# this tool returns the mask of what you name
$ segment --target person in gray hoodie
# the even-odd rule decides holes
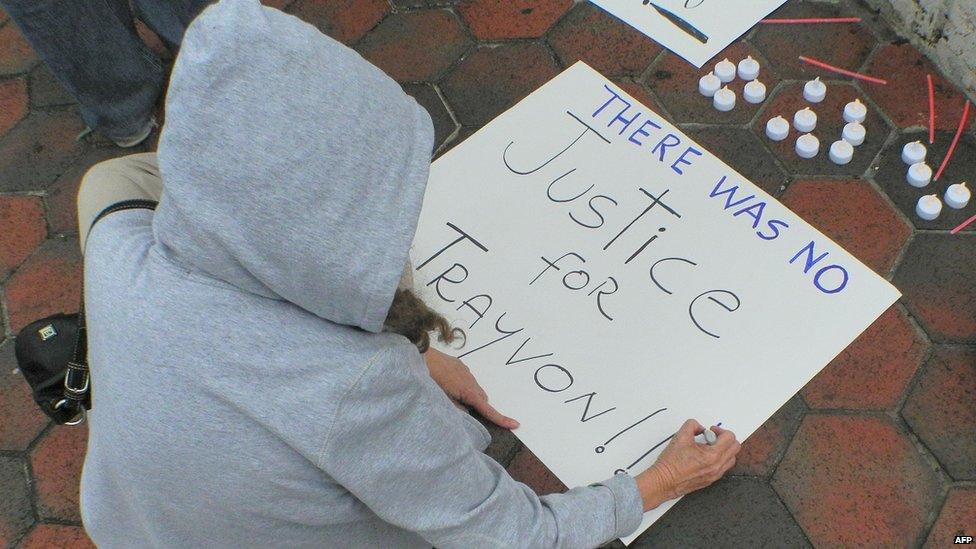
[[[719,443],[711,447],[692,441],[702,426],[687,421],[654,466],[637,477],[618,475],[593,485],[540,497],[482,452],[491,439],[482,425],[451,402],[458,396],[504,427],[518,425],[491,408],[479,386],[459,361],[426,349],[428,330],[450,339],[452,330],[411,293],[405,270],[427,180],[433,137],[431,118],[396,83],[357,54],[295,18],[251,0],[223,0],[204,11],[189,27],[172,73],[158,152],[100,163],[85,176],[79,197],[93,403],[81,488],[81,513],[87,533],[100,547],[592,547],[635,531],[645,510],[714,481],[732,465],[738,445],[731,433],[717,428]],[[90,229],[98,211],[124,198]]]

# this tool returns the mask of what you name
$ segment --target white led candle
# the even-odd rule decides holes
[[[926,147],[919,141],[906,143],[902,150],[902,159],[906,164],[910,165],[924,161],[926,157],[927,151]]]
[[[720,79],[713,73],[710,73],[700,78],[699,83],[699,92],[706,97],[713,97],[716,91],[720,89],[722,84]]]
[[[864,143],[866,135],[866,130],[864,126],[857,122],[850,122],[844,126],[842,133],[842,138],[854,146],[858,146]]]
[[[793,125],[798,131],[806,133],[813,131],[815,129],[817,122],[817,117],[816,113],[807,107],[796,112],[793,119]]]
[[[813,103],[818,103],[824,100],[827,90],[826,86],[818,77],[813,80],[808,81],[804,86],[803,95],[806,100]]]
[[[818,154],[820,145],[818,137],[808,133],[799,137],[796,142],[795,148],[797,155],[802,158],[809,159],[814,157]]]
[[[723,112],[731,111],[735,107],[736,97],[735,93],[726,86],[716,92],[713,97],[713,104],[716,109]]]
[[[918,201],[916,208],[916,213],[921,219],[929,221],[933,220],[939,217],[943,205],[936,194],[932,194],[921,197]]]
[[[853,145],[843,139],[833,142],[829,150],[829,157],[832,162],[838,165],[845,165],[851,162],[854,150]]]
[[[746,81],[752,81],[758,78],[760,67],[759,62],[750,56],[747,57],[739,62],[737,72],[739,78]]]
[[[746,101],[753,104],[758,104],[763,102],[766,97],[766,86],[757,79],[746,83],[743,93]]]
[[[768,138],[774,141],[782,141],[786,139],[789,133],[790,127],[788,121],[780,115],[769,120],[766,125],[766,134]]]
[[[867,112],[866,106],[857,99],[846,104],[844,108],[843,117],[846,122],[854,122],[863,123],[866,118]]]
[[[734,80],[736,75],[736,65],[726,58],[718,63],[717,63],[713,72],[724,83],[728,83]]]
[[[931,180],[933,173],[932,169],[924,162],[920,162],[911,165],[907,172],[907,182],[914,187],[920,188],[928,185]]]
[[[950,207],[956,209],[961,209],[966,207],[971,197],[971,193],[965,182],[962,183],[950,185],[944,195],[945,203]]]

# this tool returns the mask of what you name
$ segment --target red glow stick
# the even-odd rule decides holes
[[[929,143],[933,144],[935,140],[935,116],[934,86],[931,74],[927,74],[928,95],[929,107]]]
[[[770,24],[818,24],[841,23],[857,23],[861,22],[861,17],[846,17],[844,18],[797,18],[793,19],[785,18],[776,18],[762,19],[759,23]]]
[[[976,214],[965,221],[961,224],[950,231],[950,234],[956,234],[964,229],[969,225],[975,221],[976,221]]]
[[[833,66],[818,60],[804,56],[799,56],[800,61],[840,74],[867,81],[879,84],[886,85],[887,81],[883,79],[870,76]]]
[[[956,133],[945,157],[933,180],[936,181],[940,178],[943,172],[952,156],[967,122],[970,108],[970,103],[967,99],[965,105]]]

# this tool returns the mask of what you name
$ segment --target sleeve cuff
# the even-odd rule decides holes
[[[643,503],[635,480],[632,476],[625,474],[618,474],[602,482],[596,483],[595,486],[602,486],[608,488],[612,494],[614,503],[615,531],[614,538],[626,537],[634,532],[639,526],[643,517]]]

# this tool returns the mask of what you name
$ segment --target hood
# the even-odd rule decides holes
[[[355,52],[294,17],[261,5],[258,0],[223,0],[207,8],[188,28],[171,76],[158,152],[164,190],[152,224],[156,242],[174,262],[260,296],[289,301],[326,320],[380,332],[413,240],[426,184],[433,142],[431,117],[390,78]]]

